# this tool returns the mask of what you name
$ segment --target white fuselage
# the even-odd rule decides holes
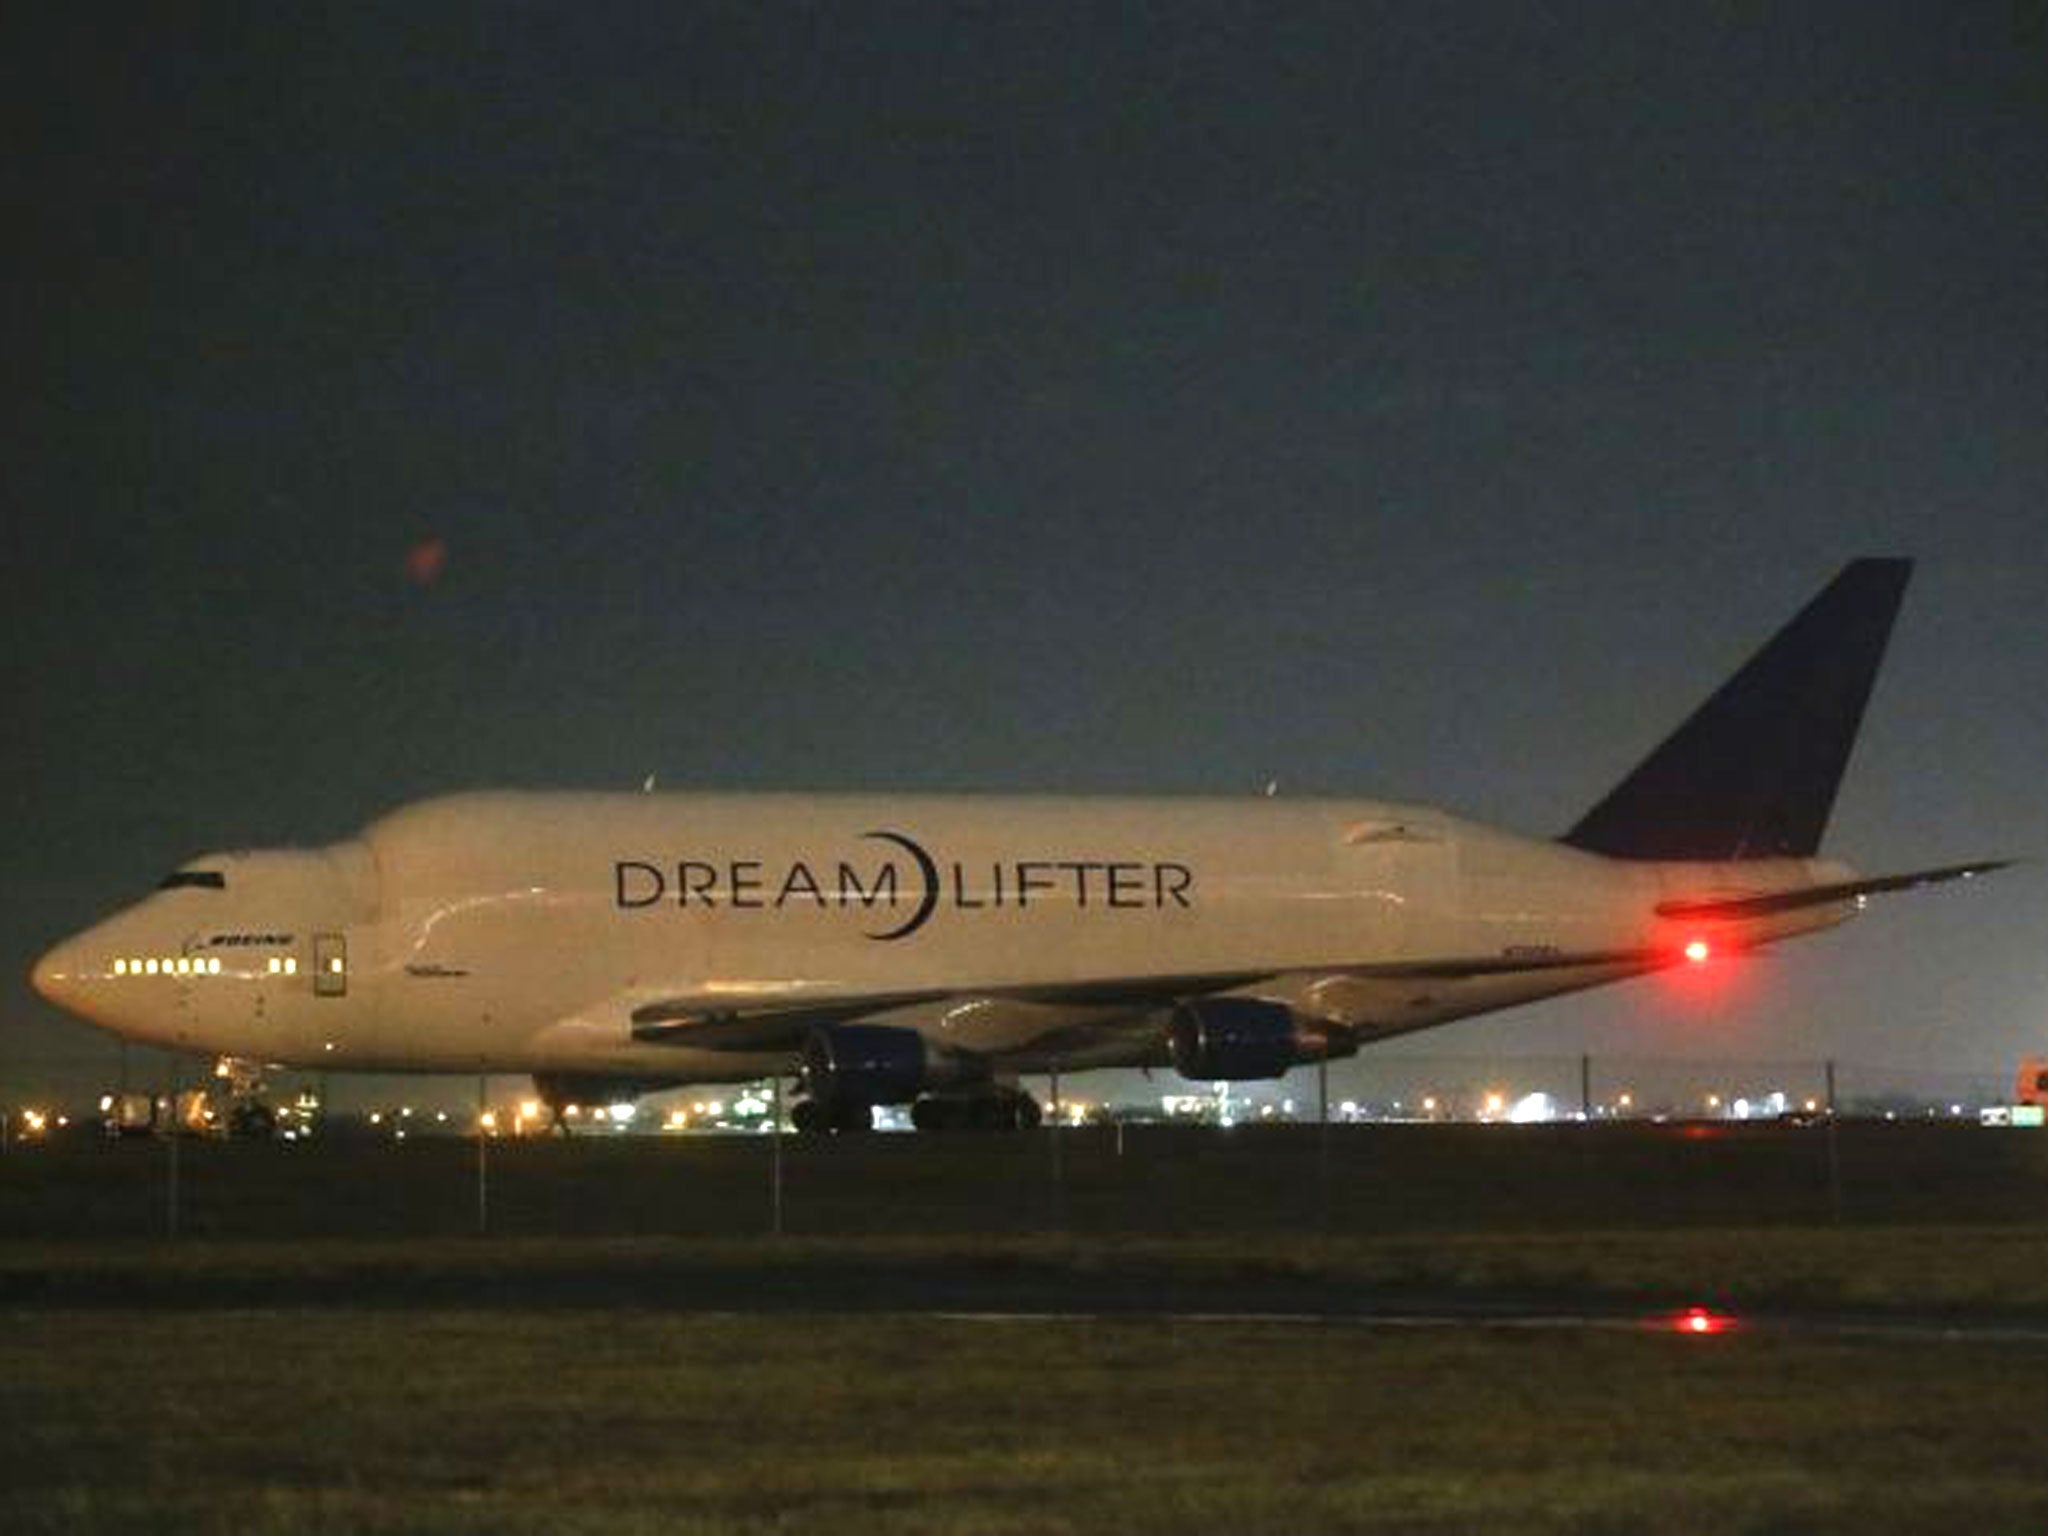
[[[413,804],[330,849],[217,855],[194,861],[173,884],[53,950],[37,968],[37,986],[71,1010],[131,1039],[276,1063],[374,1070],[592,1072],[692,1081],[742,1080],[788,1067],[788,1045],[637,1038],[633,1021],[854,1001],[961,1049],[999,1054],[1022,1067],[1067,1051],[1078,1066],[1159,1060],[1157,1030],[1085,1031],[1132,1013],[1073,995],[1085,983],[1191,977],[1190,987],[1268,997],[1369,1039],[1645,972],[1644,951],[1675,957],[1689,934],[1655,912],[1660,902],[1801,887],[1845,878],[1842,866],[1807,859],[1675,865],[1619,861],[1490,829],[1423,806],[1368,801],[921,796],[478,793]],[[1852,904],[1837,903],[1715,926],[1715,935],[1746,946],[1841,921]],[[1637,958],[1518,971],[1515,961],[1611,954]],[[1431,971],[1436,962],[1490,962],[1503,973]]]

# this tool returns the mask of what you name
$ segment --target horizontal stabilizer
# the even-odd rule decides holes
[[[1661,903],[1656,910],[1659,917],[1678,919],[1736,919],[1757,917],[1956,880],[1964,880],[2009,866],[2011,860],[1993,860],[1915,872],[1807,887],[1760,895],[1695,901],[1684,900]]]

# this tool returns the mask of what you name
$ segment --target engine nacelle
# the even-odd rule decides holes
[[[1306,1028],[1286,1004],[1253,998],[1220,997],[1198,999],[1179,1005],[1171,1016],[1170,1035],[1173,1064],[1181,1075],[1195,1081],[1234,1081],[1277,1078],[1296,1065],[1341,1053],[1332,1049],[1334,1042],[1319,1029]]]
[[[986,1075],[961,1058],[933,1047],[915,1030],[883,1025],[848,1024],[822,1027],[812,1032],[804,1050],[803,1075],[805,1090],[812,1099],[822,1102],[879,1105],[906,1103],[935,1088],[979,1080]]]

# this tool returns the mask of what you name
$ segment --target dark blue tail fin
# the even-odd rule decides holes
[[[1817,849],[1912,567],[1909,559],[1865,559],[1852,562],[1705,703],[1565,835],[1563,842],[1600,855],[1641,860],[1718,860],[1812,856]]]

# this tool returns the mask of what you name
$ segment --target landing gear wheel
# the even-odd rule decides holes
[[[270,1107],[258,1101],[251,1100],[234,1104],[227,1117],[229,1135],[237,1139],[262,1140],[271,1138],[276,1133],[276,1114]]]
[[[946,1132],[951,1131],[1000,1132],[1035,1129],[1042,1121],[1037,1102],[1027,1094],[1009,1089],[964,1094],[960,1093],[926,1095],[915,1102],[911,1115],[913,1126],[921,1132]]]
[[[940,1132],[958,1129],[961,1123],[962,1101],[935,1096],[927,1096],[917,1099],[912,1107],[911,1118],[914,1129],[920,1132]]]
[[[835,1133],[854,1134],[869,1132],[873,1129],[873,1107],[864,1103],[842,1101],[832,1106],[831,1127]]]
[[[791,1110],[791,1122],[796,1131],[804,1135],[841,1134],[858,1134],[872,1130],[872,1106],[862,1103],[836,1100],[831,1101],[807,1098],[796,1101]]]

